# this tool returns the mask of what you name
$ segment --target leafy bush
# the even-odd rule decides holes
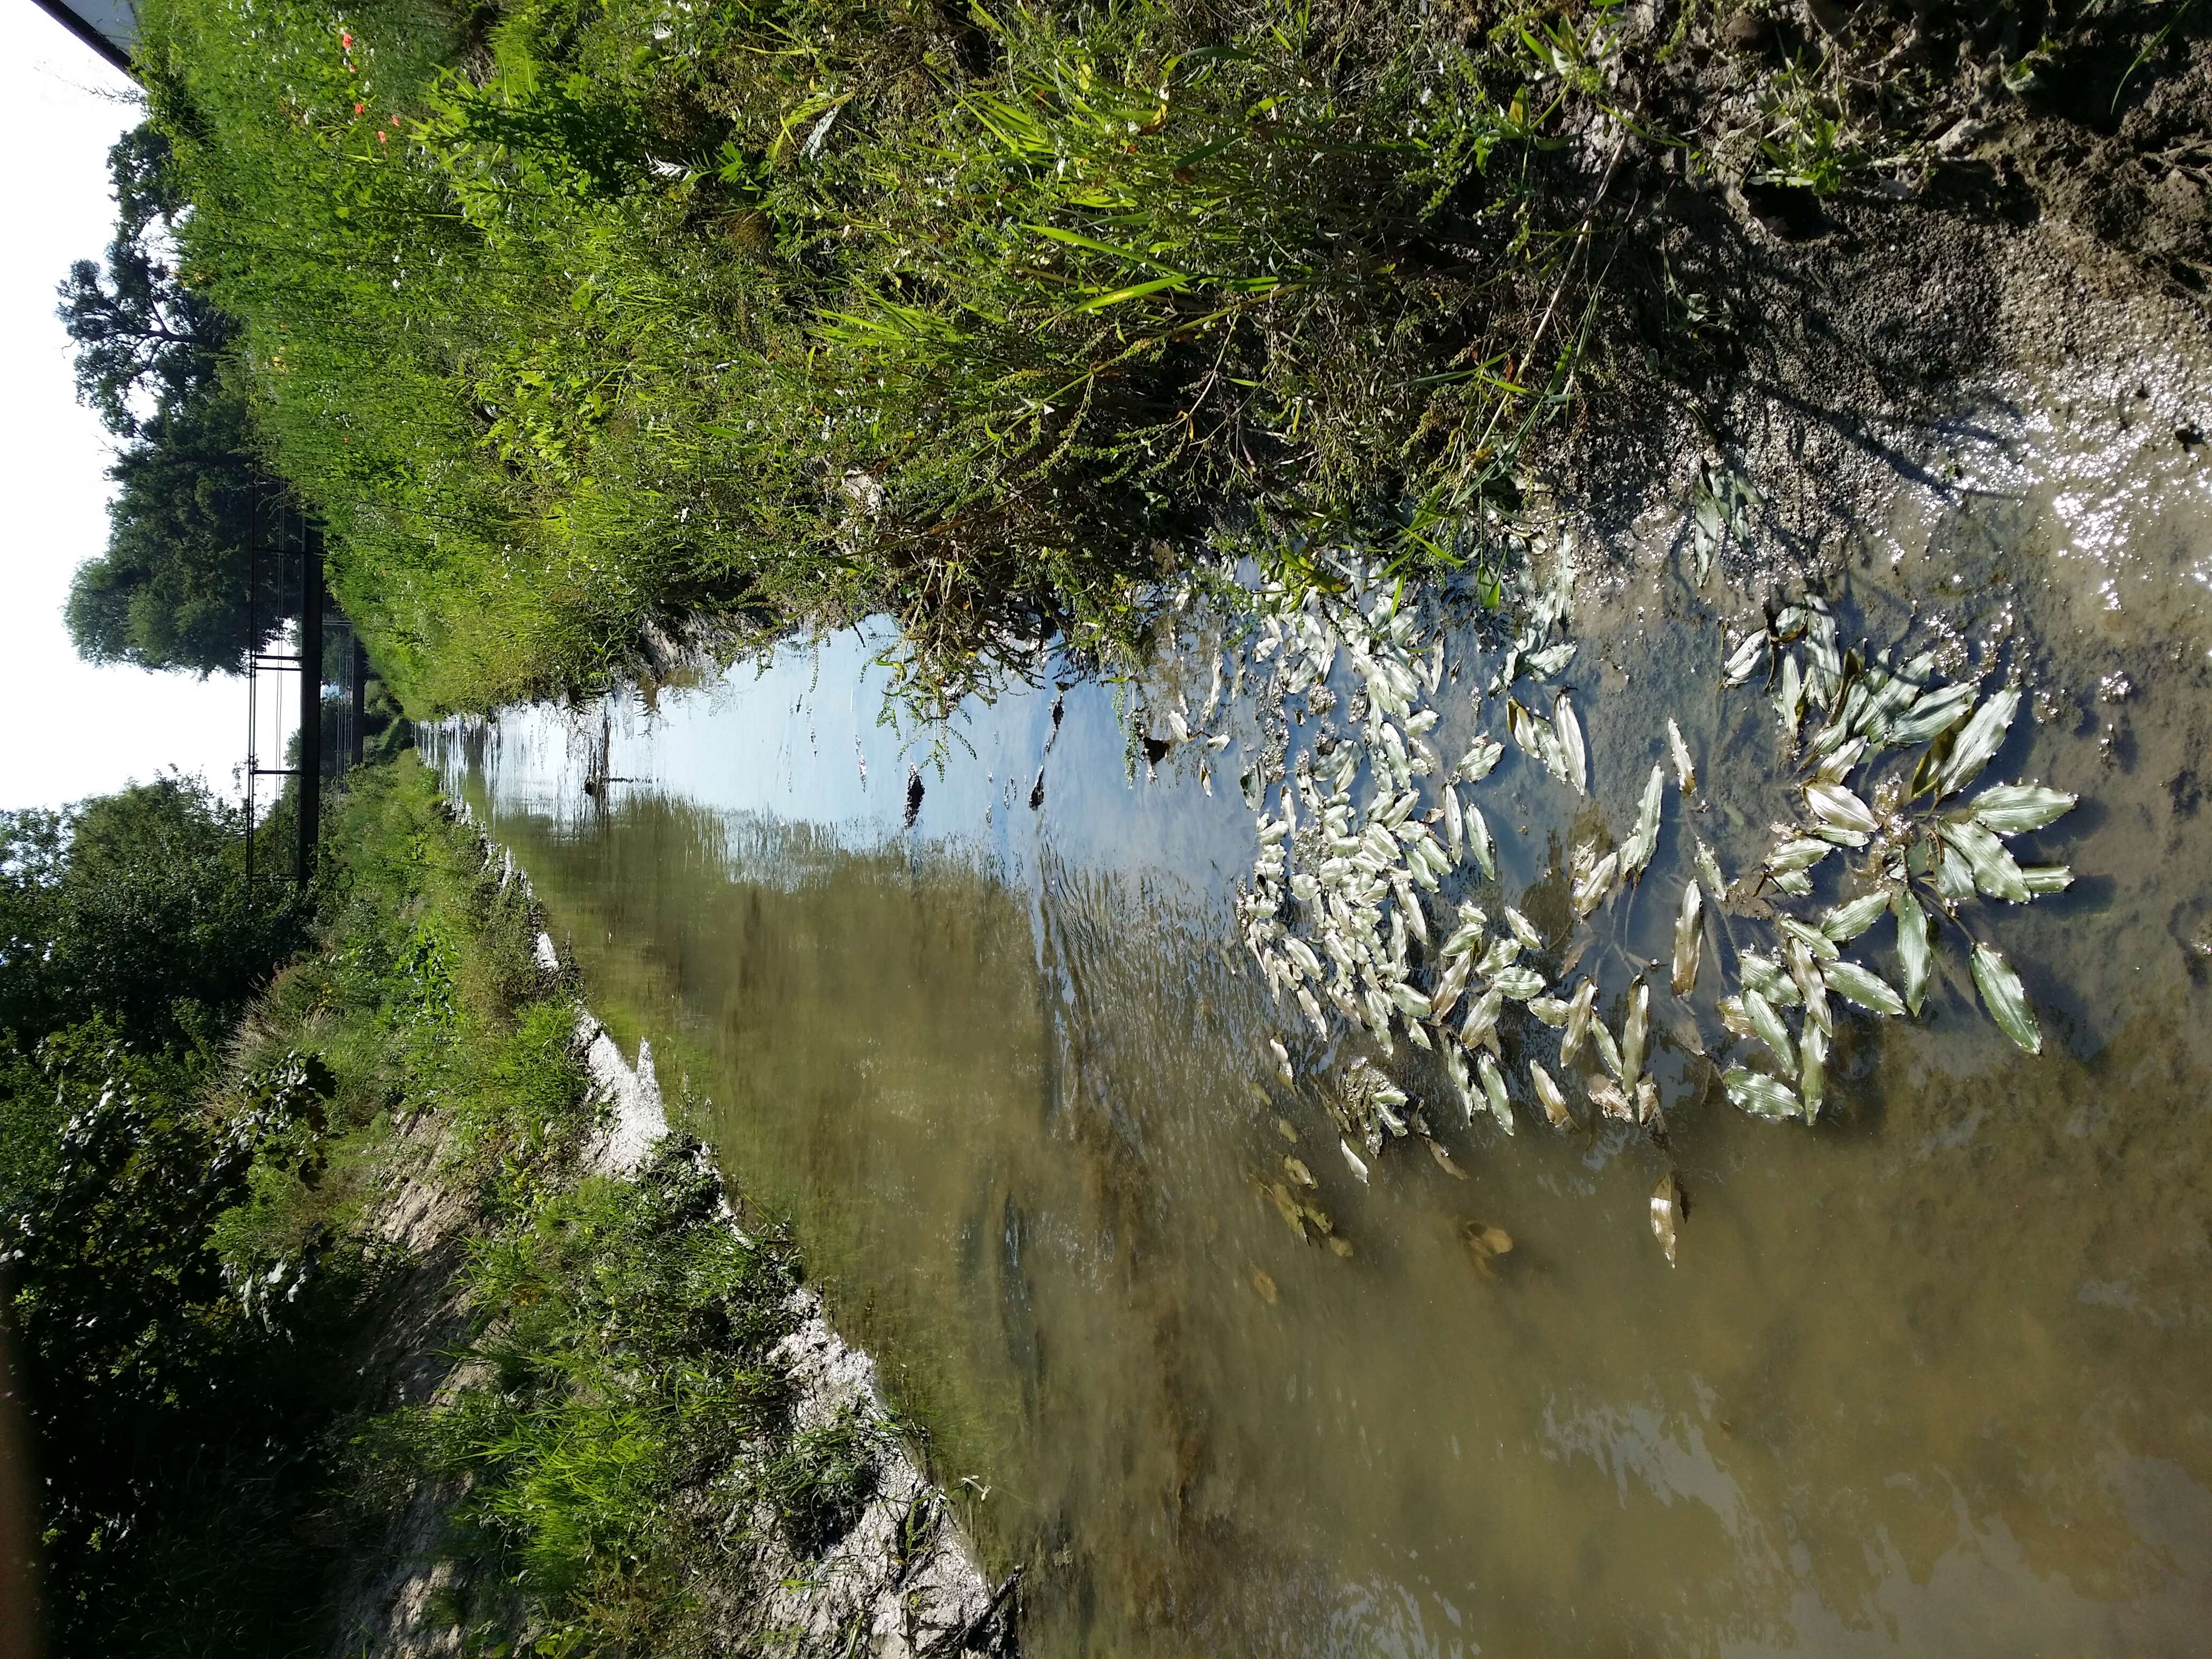
[[[230,1026],[276,966],[303,938],[297,896],[274,884],[249,885],[244,878],[245,848],[238,814],[196,781],[173,776],[94,799],[60,813],[35,810],[0,813],[0,1025],[27,1052],[46,1035],[96,1013],[107,1018],[118,1036],[149,1048],[206,1047]]]
[[[318,1350],[349,1322],[367,1285],[359,1254],[307,1249],[266,1273],[240,1280],[209,1246],[226,1211],[246,1198],[259,1159],[295,1167],[308,1153],[325,1078],[301,1058],[249,1084],[250,1106],[225,1123],[199,1109],[196,1069],[113,1046],[82,1079],[63,1071],[57,1089],[72,1104],[46,1180],[0,1223],[16,1290],[12,1305],[41,1482],[49,1624],[58,1652],[293,1650],[312,1626],[329,1540],[317,1524],[325,1452],[314,1436],[343,1386]]]

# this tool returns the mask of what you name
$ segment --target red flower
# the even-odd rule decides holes
[[[355,108],[356,116],[365,114],[366,110],[365,103],[356,102]]]
[[[378,130],[377,134],[380,143],[388,143],[388,134],[382,130]]]
[[[350,33],[342,30],[340,37],[342,48],[349,51],[353,43]]]
[[[392,128],[397,129],[400,126],[400,118],[395,114],[390,119],[390,124]]]

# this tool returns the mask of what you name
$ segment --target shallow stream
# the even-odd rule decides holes
[[[2212,1615],[2212,465],[2116,382],[2108,396],[2019,394],[1941,434],[1953,472],[1903,486],[1832,592],[1846,640],[1942,648],[1955,678],[1980,667],[2021,675],[2029,696],[1990,774],[2079,793],[2081,806],[2027,842],[2076,872],[2070,890],[1980,916],[2025,981],[2045,1039],[2033,1058],[1998,1033],[1948,944],[1918,1021],[1841,1012],[1818,1126],[1747,1117],[1711,1084],[1711,978],[1691,1005],[1655,999],[1653,1049],[1671,1146],[1619,1124],[1560,1134],[1523,1109],[1512,1137],[1441,1097],[1402,1042],[1386,1065],[1430,1109],[1461,1180],[1407,1139],[1352,1175],[1318,1093],[1344,1055],[1266,994],[1233,912],[1256,848],[1237,756],[1180,743],[1149,768],[1110,687],[1050,684],[971,709],[945,745],[886,722],[872,641],[849,634],[701,689],[576,712],[525,708],[437,739],[448,778],[527,870],[617,1036],[651,1038],[671,1100],[684,1097],[760,1213],[787,1218],[845,1334],[874,1351],[993,1568],[1026,1564],[1024,1645],[1033,1654],[2175,1654],[2203,1650]],[[1742,870],[1791,806],[1771,711],[1757,687],[1723,692],[1719,612],[1656,542],[1577,585],[1570,684],[1589,736],[1590,798],[1580,799],[1511,746],[1480,797],[1498,838],[1500,896],[1564,942],[1568,845],[1598,824],[1621,837],[1674,715],[1705,775],[1696,796],[1669,791],[1651,871],[1603,912],[1586,967],[1615,997],[1637,968],[1665,959],[1692,831]],[[1462,629],[1432,737],[1447,757],[1503,726]],[[1301,1237],[1266,1194],[1290,1153],[1310,1168],[1347,1257]],[[1671,1267],[1647,1223],[1653,1182],[1671,1167],[1692,1200]],[[1470,1220],[1510,1233],[1510,1252],[1478,1260],[1463,1238]],[[1158,668],[1158,687],[1207,673],[1197,652]],[[1278,1079],[1267,1037],[1293,1049],[1297,1085]]]

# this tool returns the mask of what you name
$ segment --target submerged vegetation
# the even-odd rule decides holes
[[[587,4],[554,0],[461,9],[432,0],[154,0],[141,58],[181,197],[179,270],[237,327],[227,363],[270,463],[331,526],[335,586],[416,712],[585,688],[785,632],[888,611],[902,626],[909,695],[933,709],[1055,635],[1079,655],[1111,656],[1142,634],[1159,580],[1218,534],[1244,535],[1294,574],[1310,545],[1346,537],[1409,571],[1477,558],[1540,459],[1527,445],[1540,423],[1575,408],[1584,425],[1639,386],[1690,401],[1729,374],[1739,319],[1697,272],[1715,235],[1765,235],[1854,192],[1869,203],[1978,173],[1961,132],[1998,105],[2065,120],[2092,82],[2129,107],[2198,27],[2172,6],[1862,6],[1808,25],[1792,9],[1576,1],[1458,9],[1417,0],[1311,7],[1137,0],[1066,6]]]
[[[1553,584],[1485,620],[1455,640],[1435,596],[1407,596],[1377,568],[1344,563],[1328,589],[1267,589],[1258,623],[1234,639],[1202,704],[1147,711],[1208,757],[1231,753],[1249,690],[1260,729],[1239,749],[1244,799],[1258,813],[1259,860],[1237,902],[1241,933],[1278,1005],[1303,1016],[1317,1042],[1310,1066],[1340,1065],[1344,1080],[1325,1094],[1347,1166],[1361,1182],[1391,1140],[1418,1136],[1448,1172],[1457,1173],[1424,1108],[1356,1049],[1392,1057],[1397,1036],[1432,1055],[1469,1126],[1480,1115],[1510,1135],[1530,1105],[1562,1132],[1613,1120],[1668,1146],[1668,1113],[1702,1100],[1713,1079],[1729,1103],[1761,1118],[1818,1120],[1842,1002],[1879,1018],[1919,1014],[1935,971],[1939,930],[1958,933],[1978,997],[2005,1036],[2031,1054],[2043,1045],[2023,985],[1971,908],[1982,900],[2021,904],[2071,884],[2065,866],[2021,866],[2005,842],[2054,824],[2077,797],[2035,784],[1972,787],[2004,744],[2022,699],[2019,689],[1942,680],[1934,656],[1841,646],[1835,616],[1816,595],[1787,605],[1733,641],[1717,672],[1725,690],[1767,674],[1793,811],[1757,865],[1730,880],[1713,848],[1682,816],[1674,849],[1690,871],[1665,907],[1676,919],[1666,975],[1596,933],[1597,913],[1653,882],[1670,790],[1685,803],[1700,791],[1695,754],[1672,718],[1625,832],[1609,826],[1567,673],[1573,568],[1562,555]],[[1561,893],[1506,895],[1480,787],[1508,755],[1507,741],[1560,788],[1597,798],[1577,818]],[[1478,718],[1497,724],[1449,763],[1432,741],[1447,685],[1468,685]],[[1293,1158],[1291,1187],[1263,1182],[1293,1229],[1340,1246],[1328,1218],[1293,1190],[1314,1183]],[[1680,1191],[1671,1169],[1653,1196],[1653,1230],[1674,1261]],[[1662,1045],[1705,1059],[1666,1098],[1652,1064]],[[1844,956],[1886,916],[1893,921],[1894,967]],[[1698,1000],[1703,962],[1711,955],[1732,989]],[[1626,969],[1610,1012],[1598,1008],[1608,957]],[[1271,1042],[1276,1073],[1295,1086],[1294,1055],[1280,1039]],[[1654,1024],[1654,994],[1676,1000],[1680,1017]],[[1346,1029],[1358,1034],[1348,1063],[1335,1045]],[[1815,884],[1842,871],[1823,904]]]

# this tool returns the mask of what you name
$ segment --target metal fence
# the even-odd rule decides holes
[[[322,576],[322,538],[319,527],[275,484],[256,483],[250,501],[247,570],[247,733],[244,790],[246,873],[308,883],[314,874],[323,779],[361,761],[366,738],[367,659],[357,631],[349,619],[327,609]],[[257,826],[280,808],[287,781],[295,785],[295,851],[290,869],[256,871]]]

